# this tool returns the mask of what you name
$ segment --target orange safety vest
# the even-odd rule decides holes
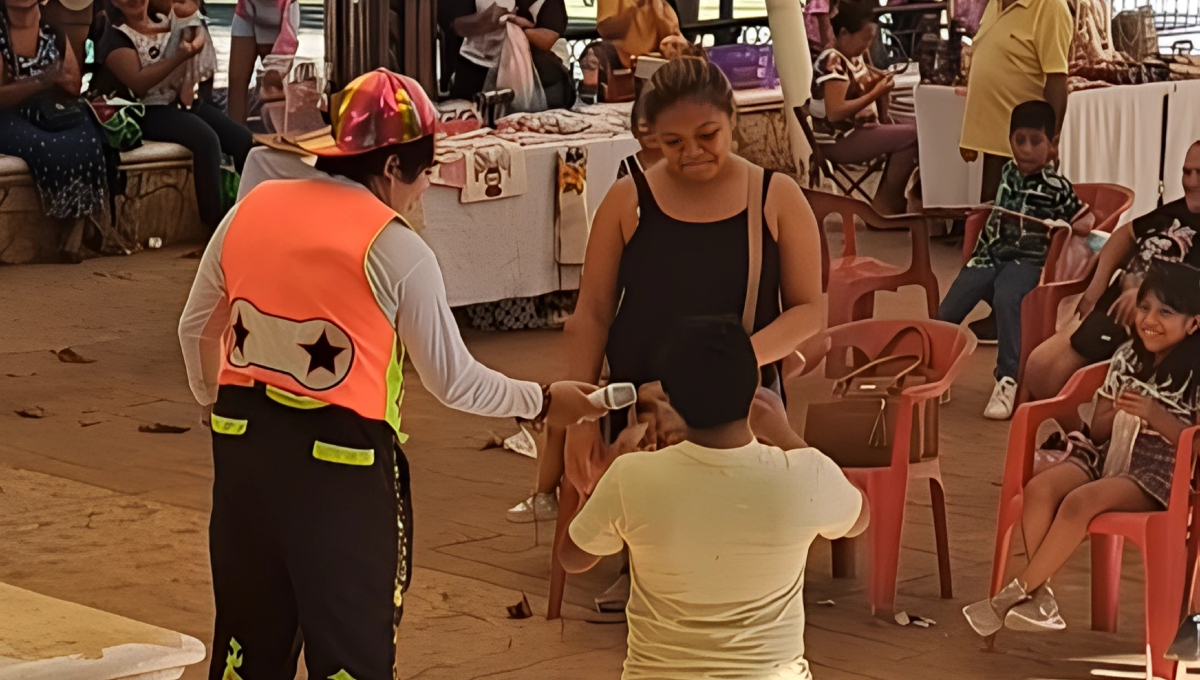
[[[239,205],[225,235],[220,260],[231,310],[223,342],[219,384],[247,386],[264,382],[272,399],[299,408],[313,408],[331,404],[349,408],[365,418],[386,421],[399,432],[404,350],[391,319],[380,309],[366,272],[367,254],[377,236],[398,215],[364,188],[327,180],[283,180],[266,182],[254,189]]]

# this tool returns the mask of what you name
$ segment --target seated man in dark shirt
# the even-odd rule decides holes
[[[534,69],[545,93],[548,108],[568,108],[574,104],[575,95],[573,81],[562,56],[554,48],[565,32],[568,20],[564,0],[460,0],[449,4],[439,20],[449,23],[450,29],[463,39],[450,92],[452,98],[469,100],[484,89],[489,70],[497,66],[506,36],[504,21],[510,21],[522,28],[528,41]]]
[[[1136,309],[1136,294],[1151,261],[1160,260],[1185,263],[1200,268],[1200,245],[1195,242],[1200,228],[1200,140],[1191,146],[1184,160],[1183,175],[1184,198],[1166,204],[1116,230],[1100,252],[1098,264],[1090,285],[1078,304],[1077,315],[1084,320],[1075,331],[1069,326],[1038,347],[1029,357],[1026,372],[1028,391],[1034,400],[1054,397],[1077,370],[1087,365],[1109,360],[1117,349],[1130,339],[1128,327],[1132,325]]]

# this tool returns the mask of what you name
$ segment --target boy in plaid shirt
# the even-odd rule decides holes
[[[1029,101],[1014,107],[1010,125],[1010,141],[1014,157],[1005,167],[993,210],[970,260],[957,277],[940,306],[939,319],[960,324],[980,301],[989,301],[997,315],[998,353],[995,375],[997,383],[984,417],[1002,420],[1011,417],[1016,392],[1021,342],[1021,305],[1025,296],[1039,284],[1051,241],[1049,223],[1058,222],[1065,226],[1072,221],[1077,232],[1087,234],[1094,219],[1082,215],[1085,208],[1068,180],[1057,173],[1052,161],[1057,156],[1056,117],[1051,105],[1042,101]]]

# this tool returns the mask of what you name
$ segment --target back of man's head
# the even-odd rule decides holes
[[[680,321],[664,344],[658,360],[658,375],[671,404],[690,428],[700,430],[709,429],[747,419],[759,381],[758,362],[750,339],[737,319],[716,317],[695,317]]]

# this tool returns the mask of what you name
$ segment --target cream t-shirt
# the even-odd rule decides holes
[[[746,678],[781,680],[806,680],[811,677],[804,655],[804,611],[802,597],[805,565],[810,544],[819,535],[832,539],[842,537],[855,525],[863,499],[834,462],[814,448],[786,451],[756,443],[732,450],[707,449],[687,442],[658,451],[629,453],[616,459],[570,527],[570,536],[581,549],[596,556],[614,554],[629,545],[632,587],[626,613],[630,632],[623,679]]]

